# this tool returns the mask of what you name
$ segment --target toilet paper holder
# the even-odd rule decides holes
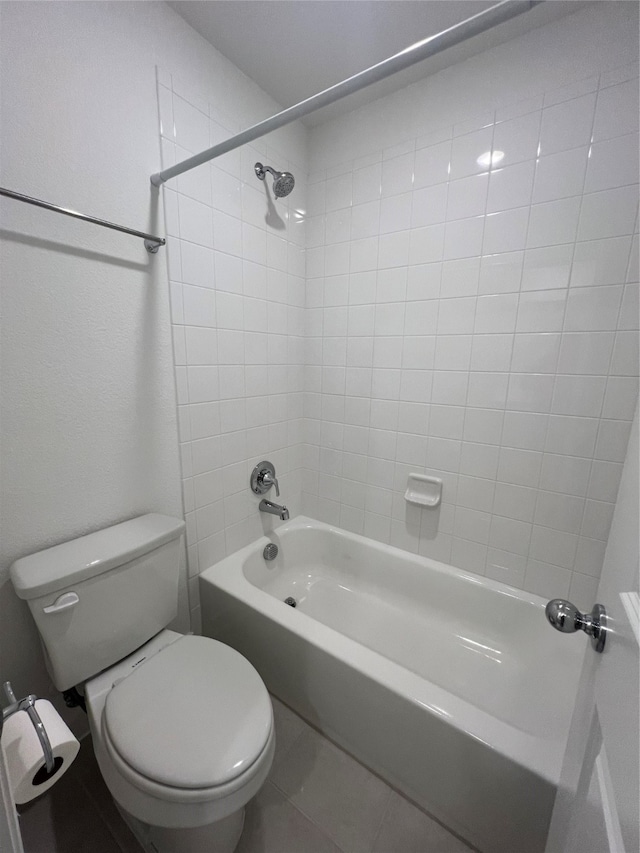
[[[5,694],[11,704],[2,709],[2,722],[13,714],[22,710],[26,711],[35,729],[44,753],[46,771],[49,776],[54,772],[55,766],[52,748],[47,732],[35,707],[35,702],[39,699],[33,693],[19,700],[17,700],[10,682],[6,681],[3,686]],[[0,733],[3,728],[0,724]]]

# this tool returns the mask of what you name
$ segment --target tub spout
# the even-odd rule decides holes
[[[264,498],[259,505],[259,511],[279,516],[281,520],[285,521],[289,519],[289,512],[286,506],[276,504]]]

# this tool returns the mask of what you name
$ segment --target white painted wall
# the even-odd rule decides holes
[[[37,638],[26,605],[15,598],[7,569],[15,558],[147,511],[182,516],[169,304],[165,250],[151,258],[138,240],[3,199],[2,338],[2,529],[0,537],[0,679],[12,679],[16,693],[51,692]],[[148,177],[160,164],[155,65],[169,68],[195,91],[215,91],[218,107],[244,125],[268,116],[277,106],[163,3],[9,2],[1,6],[2,150],[3,186],[142,230],[165,233],[158,194],[150,189]],[[186,586],[183,582],[180,626],[187,625]]]

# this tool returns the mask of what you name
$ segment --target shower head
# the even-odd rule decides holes
[[[279,172],[268,166],[264,166],[258,161],[254,167],[256,175],[260,180],[264,181],[267,171],[271,173],[274,179],[273,189],[276,197],[284,197],[290,194],[294,187],[295,183],[294,176],[289,172]]]

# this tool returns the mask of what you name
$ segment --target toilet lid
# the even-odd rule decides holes
[[[104,714],[104,722],[113,747],[130,767],[149,779],[177,788],[205,788],[223,784],[237,777],[253,764],[266,745],[272,725],[272,708],[266,688],[253,666],[235,650],[215,640],[197,636],[184,636],[156,654],[113,688],[107,698]]]

